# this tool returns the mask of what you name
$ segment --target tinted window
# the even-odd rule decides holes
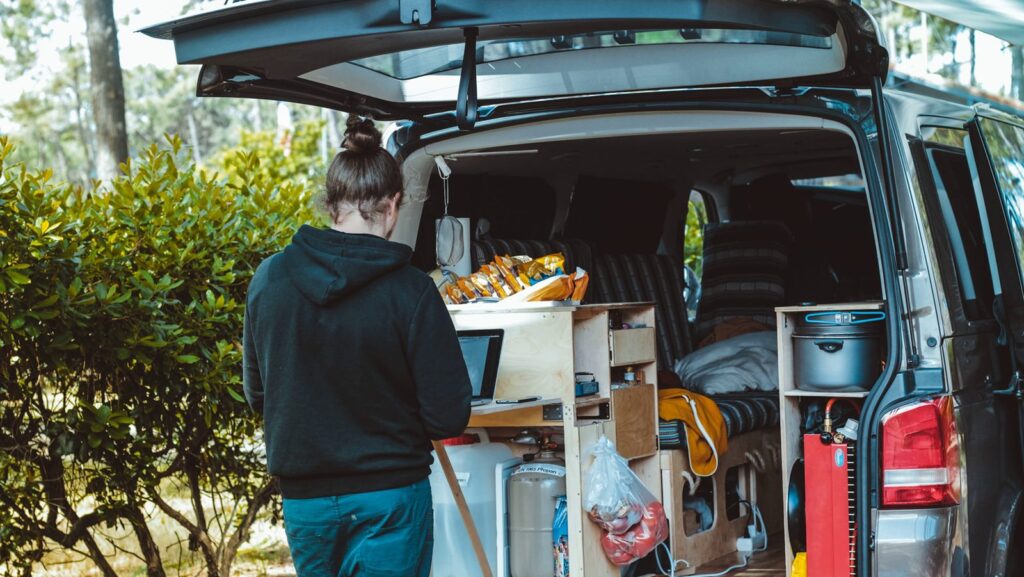
[[[969,168],[966,157],[962,150],[929,146],[927,150],[946,233],[949,241],[963,306],[968,319],[973,320],[991,318],[993,294],[992,280],[979,212]],[[963,142],[962,135],[959,142]]]
[[[984,118],[980,123],[988,152],[990,156],[994,174],[996,179],[1018,261],[1018,271],[1024,273],[1024,128]]]
[[[832,47],[832,38],[759,30],[727,29],[673,29],[675,30],[619,31],[596,32],[577,35],[527,39],[482,41],[478,43],[476,59],[479,64],[496,62],[506,59],[558,52],[633,45],[715,43],[772,45],[827,49]],[[394,78],[407,79],[461,69],[464,43],[448,45],[414,49],[354,60],[354,64]]]

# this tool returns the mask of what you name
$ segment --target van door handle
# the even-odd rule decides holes
[[[821,351],[828,353],[834,353],[839,351],[843,348],[844,342],[841,340],[817,340],[813,342]]]

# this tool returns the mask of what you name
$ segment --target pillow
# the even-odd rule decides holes
[[[687,388],[709,396],[713,395],[753,390],[768,391],[778,390],[777,336],[775,331],[761,331],[745,334],[712,344],[688,355],[676,363],[675,371]]]

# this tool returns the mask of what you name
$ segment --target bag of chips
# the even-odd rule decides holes
[[[571,298],[571,300],[578,303],[583,301],[589,285],[589,274],[584,269],[577,267],[576,272],[573,277],[574,289]]]

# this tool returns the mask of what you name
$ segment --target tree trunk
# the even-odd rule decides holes
[[[930,71],[930,45],[931,33],[927,14],[923,12],[921,14],[922,40],[922,53],[924,60],[924,72],[927,73]]]
[[[240,520],[234,533],[224,545],[221,554],[220,577],[230,577],[234,561],[242,544],[249,540],[251,527],[257,519],[258,513],[270,503],[276,490],[275,482],[270,482],[257,491],[249,503],[244,517]]]
[[[1019,45],[1011,47],[1012,53],[1012,60],[1013,66],[1012,75],[1012,96],[1024,102],[1024,47]]]
[[[75,100],[75,118],[77,131],[84,153],[87,167],[94,167],[93,158],[93,143],[89,129],[84,118],[84,104],[82,96],[81,75],[81,66],[75,65],[71,71],[73,79],[73,92]],[[89,174],[84,174],[84,181],[88,180]]]
[[[976,64],[977,60],[976,47],[976,35],[975,30],[971,29],[969,37],[970,41],[970,85],[972,88],[976,86],[977,82],[976,75]]]
[[[98,177],[104,179],[116,176],[119,172],[119,164],[128,159],[128,146],[125,115],[125,99],[117,36],[117,27],[113,11],[113,0],[83,0],[86,25],[92,87],[93,111],[98,143],[96,167]]]
[[[196,121],[195,119],[193,103],[190,101],[187,114],[187,123],[190,136],[193,159],[194,163],[198,166],[202,163],[202,155],[200,145],[199,134]]]
[[[339,124],[338,116],[336,111],[327,108],[328,118],[328,126],[330,141],[330,145],[332,153],[331,156],[337,153],[341,145],[342,139],[338,128]]]
[[[128,516],[128,520],[135,534],[142,556],[145,560],[146,564],[146,573],[148,577],[166,577],[161,558],[159,546],[155,542],[147,524],[143,512],[133,504]]]

